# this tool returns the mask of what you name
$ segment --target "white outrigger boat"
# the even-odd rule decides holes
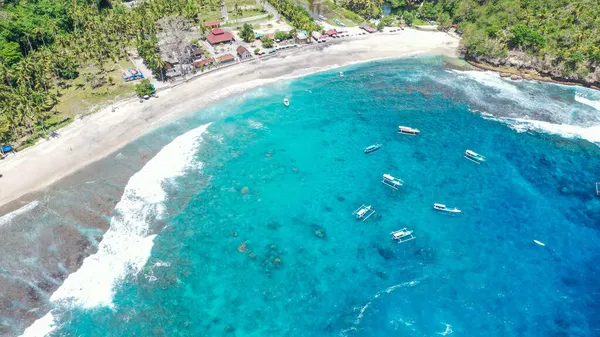
[[[596,191],[597,195],[599,195],[600,197],[600,182],[597,182],[596,185]]]
[[[355,215],[356,219],[362,220],[363,222],[365,221],[376,212],[372,207],[371,205],[367,206],[363,204],[356,210],[351,214]]]
[[[398,133],[410,135],[416,135],[421,131],[417,129],[405,126],[399,126],[398,129]]]
[[[382,183],[392,188],[397,190],[398,188],[402,186],[404,182],[400,179],[392,176],[389,174],[383,174]]]
[[[392,236],[392,240],[398,240],[398,243],[403,243],[414,239],[416,238],[412,233],[414,232],[411,230],[406,229],[408,228],[404,228],[390,233]]]
[[[470,160],[478,164],[485,161],[486,159],[484,156],[479,154],[475,152],[467,149],[464,155],[465,158]]]
[[[451,208],[447,207],[446,205],[442,204],[435,203],[433,207],[434,207],[434,209],[439,211],[451,214],[458,214],[462,212],[462,211],[456,208],[457,207]]]
[[[288,99],[286,98],[284,98],[283,102],[286,107],[290,105],[290,103]]]
[[[382,148],[382,145],[378,143],[375,144],[368,147],[364,149],[364,153],[366,154],[374,152]]]

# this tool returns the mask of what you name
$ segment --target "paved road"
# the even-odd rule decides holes
[[[270,4],[265,1],[261,3],[267,11],[271,14],[272,14],[274,19],[277,20],[281,19],[279,14]]]
[[[222,1],[221,6],[221,20],[223,21],[227,21],[228,19],[227,6],[226,8],[225,1]]]

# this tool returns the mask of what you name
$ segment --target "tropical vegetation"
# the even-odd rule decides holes
[[[402,16],[407,24],[412,24],[416,20],[426,20],[435,21],[441,29],[446,30],[456,24],[468,57],[490,62],[501,62],[514,59],[537,70],[556,76],[574,80],[599,83],[600,70],[600,0],[524,0],[520,1],[510,0],[390,0],[389,4],[397,14]],[[370,3],[370,7],[364,4],[352,9],[360,13],[362,8],[374,7],[379,4],[379,0],[359,0]]]
[[[305,30],[309,32],[316,31],[321,31],[321,27],[313,21],[314,20],[310,14],[305,8],[291,0],[267,0],[279,13],[297,29]]]
[[[73,85],[73,81],[85,70],[85,83],[92,88],[99,88],[104,85],[114,84],[114,79],[108,73],[135,48],[146,63],[157,75],[163,76],[166,65],[158,53],[158,37],[160,28],[157,24],[158,19],[172,15],[178,16],[197,23],[204,12],[217,12],[220,7],[220,0],[156,0],[139,2],[132,8],[126,7],[117,0],[0,0],[0,142],[34,139],[47,133],[48,129],[63,121],[56,107],[65,91]]]

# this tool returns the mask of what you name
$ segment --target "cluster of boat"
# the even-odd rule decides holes
[[[399,243],[410,241],[416,238],[413,234],[414,231],[405,227],[405,228],[391,232],[391,238]],[[376,212],[371,205],[364,205],[364,204],[352,213],[358,220],[365,221]],[[382,183],[387,186],[397,191],[404,184],[403,180],[386,173],[382,177]],[[433,203],[433,210],[450,215],[457,215],[463,212],[455,207],[450,207],[444,204],[438,203]],[[485,156],[479,154],[471,150],[467,149],[464,154],[464,158],[476,163],[479,164],[486,160]],[[419,134],[421,130],[405,126],[398,126],[398,133],[415,136]],[[383,147],[380,143],[376,143],[364,149],[364,153],[367,154],[377,151]]]
[[[479,154],[471,150],[467,149],[464,154],[464,158],[476,163],[479,164],[486,160],[485,156]],[[421,130],[405,126],[398,126],[398,133],[403,134],[415,136],[419,134]],[[365,147],[364,152],[366,154],[374,152],[384,147],[378,143]]]

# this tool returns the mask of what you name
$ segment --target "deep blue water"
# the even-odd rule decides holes
[[[474,109],[502,117],[538,116],[542,121],[588,126],[600,124],[600,111],[573,100],[582,89],[535,83],[511,83],[493,76],[481,82],[481,76],[447,70],[443,58],[429,57],[370,63],[324,73],[264,87],[195,114],[155,132],[171,138],[211,121],[193,160],[198,165],[166,184],[168,217],[158,221],[164,228],[155,239],[150,258],[140,273],[130,275],[116,285],[112,308],[56,308],[57,336],[432,336],[439,333],[469,336],[600,336],[600,253],[600,197],[595,196],[594,183],[600,180],[600,148],[591,142],[538,132],[519,133],[500,121],[479,115]],[[415,230],[416,239],[401,245],[391,241],[389,232],[405,227]],[[375,207],[377,214],[363,223],[350,214],[363,203]],[[460,216],[452,217],[434,212],[431,206],[437,201],[463,209]],[[379,183],[384,172],[402,178],[406,184],[397,192]],[[487,156],[487,162],[478,166],[461,156],[467,148]],[[421,129],[417,137],[396,134],[398,124]],[[379,141],[385,148],[365,156],[363,149]],[[283,107],[282,97],[290,97],[291,107]],[[326,234],[321,238],[314,234],[319,228]]]

